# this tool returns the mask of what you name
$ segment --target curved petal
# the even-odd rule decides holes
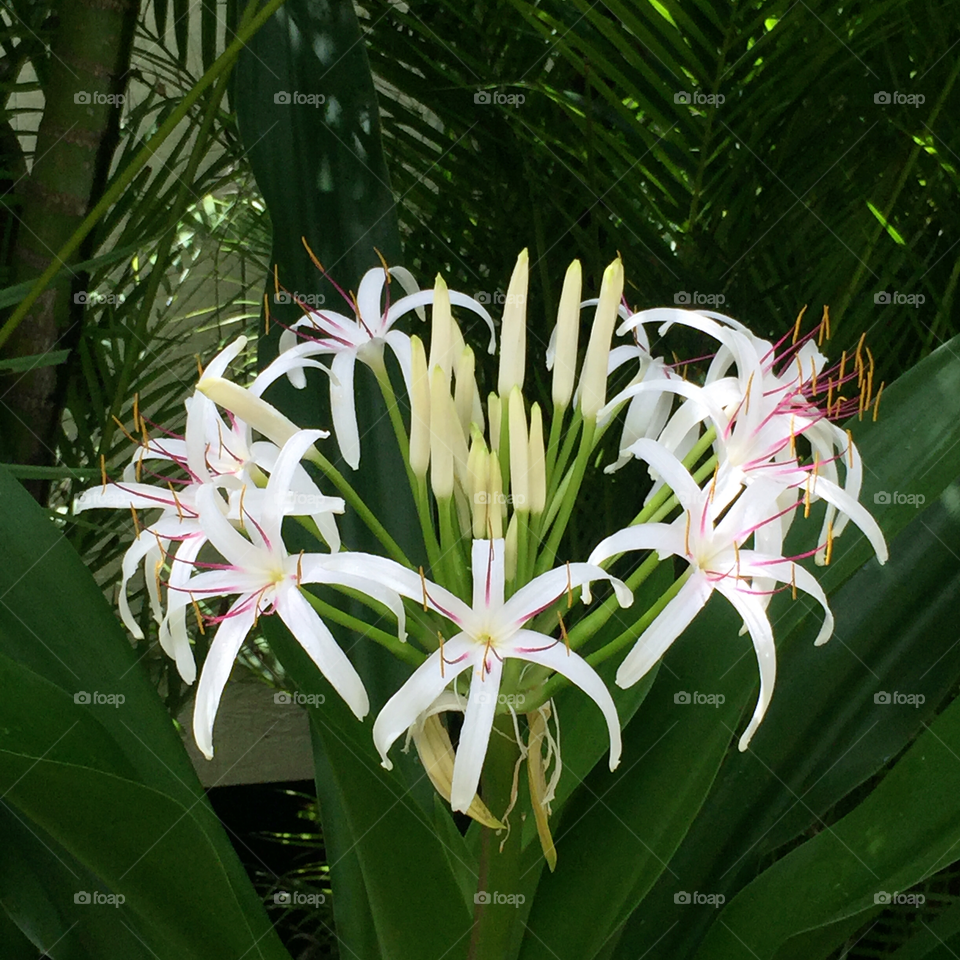
[[[330,398],[333,426],[341,454],[345,462],[354,470],[358,469],[361,453],[354,393],[354,382],[355,354],[351,352],[344,352],[335,355],[331,367]]]
[[[230,610],[240,608],[235,615],[229,615],[221,623],[212,642],[201,672],[195,700],[193,724],[194,736],[198,747],[207,759],[213,759],[213,727],[220,699],[237,655],[243,642],[253,625],[256,615],[256,607],[252,604],[243,605],[246,598],[240,598]]]
[[[398,330],[389,330],[382,339],[391,347],[400,367],[408,397],[412,397],[412,368],[410,336]]]
[[[236,358],[246,345],[248,339],[244,336],[240,336],[227,346],[215,357],[210,362],[204,369],[201,379],[205,377],[222,377],[230,363]]]
[[[619,720],[615,704],[605,684],[587,661],[574,652],[567,650],[563,645],[532,631],[521,630],[514,639],[513,646],[516,653],[512,655],[548,668],[564,676],[592,699],[601,710],[607,723],[610,742],[609,770],[614,770],[619,764],[622,746]],[[544,640],[552,644],[544,648]]]
[[[356,300],[357,310],[364,323],[374,336],[379,335],[381,328],[382,312],[381,305],[384,286],[387,280],[387,275],[381,266],[366,271],[361,280],[357,290]]]
[[[490,339],[488,345],[488,353],[492,355],[496,350],[496,334],[493,319],[487,310],[475,299],[457,291],[449,291],[449,297],[451,306],[465,307],[483,318],[486,323],[490,333]]]
[[[455,758],[451,790],[451,809],[466,813],[477,793],[481,773],[490,738],[498,701],[503,665],[502,661],[494,652],[487,650],[485,658],[483,648],[479,648],[481,655],[474,661],[468,699]]]
[[[231,524],[225,515],[226,505],[215,488],[210,485],[204,485],[197,492],[197,502],[201,527],[211,543],[231,565],[241,570],[260,569],[263,565],[263,549],[243,537]]]
[[[316,441],[324,437],[324,432],[319,430],[301,430],[284,444],[274,464],[273,470],[267,484],[260,521],[272,551],[277,555],[285,556],[286,552],[283,546],[281,529],[283,517],[290,503],[290,489],[303,457]]]
[[[286,581],[277,589],[276,610],[293,635],[358,719],[362,720],[369,710],[369,700],[363,683],[358,673],[325,624],[294,584]]]
[[[648,523],[622,529],[601,541],[588,557],[587,564],[598,565],[613,556],[636,550],[656,550],[662,559],[669,555],[684,556],[684,531],[678,524]]]
[[[704,606],[711,595],[713,587],[702,573],[694,572],[641,636],[619,667],[616,677],[616,684],[622,688],[627,688],[641,679],[656,663],[674,641],[682,634]]]
[[[612,584],[620,607],[631,606],[633,599],[632,593],[623,582],[609,574],[597,565],[588,563],[570,563],[562,567],[558,567],[539,576],[521,588],[504,604],[501,614],[502,621],[514,627],[523,624],[551,605],[567,591],[590,583],[595,580],[606,580]],[[584,590],[584,602],[589,602],[590,590]]]
[[[440,650],[436,651],[423,663],[419,666],[403,685],[388,701],[377,716],[373,729],[373,740],[386,769],[393,769],[387,754],[392,744],[414,724],[421,713],[428,709],[446,687],[482,655],[482,649],[463,634],[459,634],[444,644],[443,650],[444,666],[441,672]]]
[[[729,600],[743,619],[755,648],[760,675],[760,690],[757,704],[751,720],[739,741],[739,751],[745,751],[762,720],[772,698],[776,675],[776,651],[771,625],[757,597],[751,597],[736,589],[735,582],[718,581],[715,585],[717,590]]]
[[[328,344],[311,341],[306,341],[280,353],[266,368],[258,374],[248,389],[256,396],[261,396],[268,387],[285,374],[296,389],[303,389],[298,384],[306,385],[306,379],[302,372],[305,368],[320,369],[330,374],[329,368],[324,364],[310,358],[316,355],[328,355],[336,352],[334,348]]]

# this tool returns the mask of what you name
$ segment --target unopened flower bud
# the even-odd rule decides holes
[[[430,442],[431,482],[434,494],[440,500],[448,499],[453,495],[454,477],[454,457],[451,428],[455,414],[446,375],[439,366],[433,366],[430,375]]]
[[[545,451],[544,445],[542,416],[539,404],[534,403],[531,409],[529,436],[528,473],[529,477],[528,484],[529,509],[531,514],[536,515],[542,514],[545,508],[546,494]]]
[[[508,288],[501,329],[500,362],[498,381],[498,392],[502,398],[506,398],[514,386],[523,386],[526,350],[526,301],[528,285],[528,252],[525,248],[518,257]]]
[[[523,397],[519,387],[515,386],[511,391],[509,398],[510,487],[515,511],[524,512],[529,511],[528,472],[528,457],[529,453],[527,429]]]
[[[580,313],[580,305],[582,282],[582,270],[579,260],[574,260],[568,268],[565,277],[559,305],[553,361],[552,399],[555,406],[564,410],[569,404],[572,396],[576,369]]]
[[[411,340],[411,394],[410,398],[411,410],[409,456],[410,466],[415,476],[421,479],[426,476],[430,455],[430,384],[423,342],[414,335]]]
[[[491,393],[488,398],[488,407],[489,433],[491,450],[499,452],[501,426],[501,399],[497,394]]]
[[[431,340],[428,366],[430,371],[439,366],[444,372],[448,386],[452,364],[452,342],[453,338],[452,327],[453,322],[447,285],[438,273],[435,280],[434,295],[432,307]]]
[[[584,420],[595,420],[599,411],[605,404],[608,363],[612,337],[623,288],[624,277],[622,263],[619,258],[605,269],[600,294],[580,381],[580,408]]]
[[[488,458],[488,475],[487,488],[489,492],[488,499],[488,526],[484,539],[500,539],[503,535],[503,521],[506,507],[502,484],[501,467],[498,454],[494,450]]]
[[[516,578],[517,570],[518,535],[518,514],[514,513],[508,525],[504,547],[504,571],[506,580],[510,581]]]

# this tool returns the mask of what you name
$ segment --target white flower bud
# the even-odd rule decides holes
[[[487,525],[488,504],[490,497],[489,484],[489,455],[482,437],[474,436],[467,462],[468,483],[467,488],[471,501],[473,520],[473,539],[487,539]]]
[[[624,276],[622,263],[619,258],[606,268],[580,381],[580,407],[584,420],[595,420],[599,411],[605,404],[608,363],[612,337],[623,288]]]
[[[574,260],[569,266],[565,276],[558,312],[555,354],[553,361],[552,399],[555,406],[564,410],[569,404],[572,396],[576,371],[582,279],[582,272],[579,260]]]
[[[415,476],[421,479],[426,476],[430,453],[430,385],[424,347],[419,337],[413,335],[410,339],[411,349],[411,375],[409,459],[411,468]]]
[[[438,365],[431,368],[430,381],[430,441],[431,483],[435,496],[442,501],[448,499],[453,495],[454,475],[454,457],[451,426],[455,415],[446,375]]]
[[[517,570],[518,535],[518,515],[514,513],[508,525],[504,547],[504,572],[506,580],[509,581],[516,578]]]
[[[528,490],[530,513],[534,515],[542,514],[545,508],[546,492],[545,452],[544,444],[542,416],[539,404],[534,403],[531,409],[530,419],[528,469],[529,473]]]
[[[519,387],[514,385],[509,397],[509,412],[510,484],[515,512],[525,512],[529,511],[528,439],[523,397]]]
[[[503,520],[506,510],[505,498],[503,494],[501,468],[498,454],[494,450],[488,457],[488,517],[488,526],[483,539],[500,539],[503,535]]]
[[[509,284],[503,314],[500,349],[500,363],[498,381],[498,392],[501,398],[506,398],[514,386],[523,386],[526,350],[526,301],[528,285],[528,252],[525,248],[519,255]]]
[[[197,385],[196,389],[214,402],[232,413],[239,419],[281,447],[292,437],[300,432],[300,428],[271,405],[248,390],[226,379],[213,376],[201,378]]]
[[[469,346],[465,346],[459,356],[456,368],[455,403],[458,417],[464,435],[469,435],[471,422],[474,418],[475,399],[480,399],[475,378],[475,354]]]
[[[440,367],[446,376],[448,386],[452,365],[453,324],[448,287],[442,277],[438,273],[435,280],[434,295],[431,314],[431,337],[428,367],[431,372],[436,367]]]

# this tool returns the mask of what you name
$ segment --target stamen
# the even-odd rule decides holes
[[[135,393],[133,400],[133,417],[135,424],[140,419],[139,408],[139,394]]]
[[[155,579],[157,595],[160,596],[161,592],[161,578],[160,576],[163,564],[163,556],[155,562]],[[159,542],[159,537],[157,537],[157,538]]]
[[[797,590],[795,577],[795,573],[796,565],[793,563],[791,563],[791,589],[792,599],[795,600],[797,599]]]
[[[845,349],[842,353],[838,379],[838,386],[843,383],[844,377],[844,372],[846,360],[846,352]]]
[[[184,515],[179,500],[171,482],[168,480],[168,488],[169,488],[175,504],[179,518],[181,522],[184,520]]]
[[[557,611],[562,638],[566,649],[567,655],[569,656],[571,651],[567,632],[560,611]]]
[[[275,294],[278,298],[280,291],[280,286],[278,276],[278,267],[275,262],[273,271]]]
[[[848,445],[847,450],[850,470],[854,467],[853,450],[853,442],[851,429],[847,428],[846,432],[848,440]]]
[[[827,530],[827,543],[824,561],[824,565],[829,565],[832,557],[833,541],[833,525],[832,521],[828,521]]]
[[[302,548],[298,557],[297,564],[296,584],[299,589],[302,579],[302,560],[305,552]]]
[[[806,303],[799,313],[796,321],[793,333],[792,342],[791,340],[792,345],[796,344],[800,331],[802,319],[807,308]]]
[[[267,293],[264,292],[263,298],[265,321],[265,335],[269,335],[270,323],[269,300]]]
[[[141,441],[137,441],[127,430],[121,421],[116,416],[112,416],[113,420],[130,442],[138,446]]]
[[[391,283],[391,278],[388,266],[380,250],[374,247],[374,250],[381,263],[385,276],[387,284]]]
[[[100,456],[100,463],[101,473],[103,488],[102,493],[105,493],[108,483],[107,474],[105,466],[105,457],[102,453]]]
[[[817,375],[815,359],[811,356],[810,360],[811,364],[811,390],[814,395],[817,391]]]
[[[195,613],[197,622],[201,635],[205,634],[203,623],[203,619],[197,602],[191,594],[190,600]]]
[[[709,502],[712,504],[714,500],[719,468],[719,462],[715,465],[709,496]]]
[[[685,553],[688,557],[691,554],[689,542],[690,529],[692,516],[690,510],[686,510],[685,540]]]
[[[873,414],[872,418],[873,422],[876,422],[878,418],[878,412],[880,400],[884,386],[882,381],[875,400]]]
[[[322,265],[308,244],[305,237],[301,236],[301,241],[315,267],[325,274],[326,272]]]
[[[445,678],[445,672],[444,665],[445,665],[443,649],[444,639],[440,630],[438,629],[437,633],[439,642],[440,666],[441,678]]]
[[[567,579],[567,601],[568,611],[572,606],[573,602],[572,583],[570,569],[570,562],[566,561]]]
[[[753,371],[749,377],[745,393],[745,402],[744,413],[749,414],[749,405],[751,389],[755,371]]]
[[[241,530],[245,530],[245,526],[243,516],[244,513],[243,508],[243,502],[247,485],[245,483],[241,490],[241,491],[238,509],[240,526]]]
[[[202,377],[203,373],[203,367],[201,363],[200,356],[195,354],[196,364],[197,362],[198,377]]]

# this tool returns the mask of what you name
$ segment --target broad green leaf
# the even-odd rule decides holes
[[[270,927],[261,903],[207,801],[172,722],[137,661],[137,656],[90,574],[56,526],[4,468],[0,473],[0,632],[3,654],[0,673],[4,687],[12,687],[0,709],[5,730],[0,776],[10,784],[29,756],[47,758],[7,795],[7,801],[47,829],[69,851],[88,863],[98,863],[89,834],[112,822],[131,832],[110,840],[115,849],[157,846],[156,855],[173,861],[184,851],[157,831],[130,818],[136,792],[158,797],[153,809],[190,811],[191,831],[202,831],[203,843],[193,838],[189,866],[206,879],[193,896],[210,911],[227,910],[234,903],[233,947],[240,953],[256,942],[267,957],[285,955]],[[91,778],[100,795],[89,824],[80,823],[59,808],[81,785],[66,786],[70,778]],[[141,886],[130,890],[129,905],[147,916],[151,907],[133,903],[134,896],[163,899],[166,885],[184,881],[186,866],[181,862],[179,881],[172,874],[147,894]],[[101,778],[116,773],[122,777],[112,802]],[[74,798],[77,809],[87,802]]]
[[[877,894],[902,892],[954,861],[960,838],[960,763],[960,702],[954,702],[933,722],[865,800],[850,813],[785,856],[745,887],[724,909],[695,956],[700,960],[719,960],[746,946],[760,960],[771,958],[789,937],[873,908]]]
[[[303,695],[317,695],[319,706],[310,706],[313,733],[322,746],[324,772],[332,776],[342,804],[337,816],[342,816],[362,874],[378,944],[377,956],[390,960],[417,960],[425,956],[464,957],[473,921],[447,857],[458,856],[458,849],[437,832],[431,819],[409,795],[401,777],[383,770],[372,741],[370,721],[360,724],[335,693],[300,646],[274,617],[263,622],[274,650]],[[429,922],[425,918],[417,904],[429,904]],[[411,891],[416,891],[416,902],[410,902]]]
[[[661,956],[691,956],[717,911],[673,902],[678,889],[732,897],[778,849],[812,825],[819,826],[829,809],[885,765],[931,720],[960,675],[954,596],[960,587],[960,561],[948,545],[960,540],[960,514],[939,503],[912,522],[892,543],[891,560],[884,568],[871,563],[830,598],[836,617],[836,636],[824,648],[813,647],[816,623],[809,624],[778,651],[778,685],[767,715],[748,752],[730,754],[706,803],[670,866],[677,880],[667,875],[645,900],[625,929],[616,960],[625,960],[653,934]],[[919,705],[874,702],[877,695],[895,693],[925,700]]]

